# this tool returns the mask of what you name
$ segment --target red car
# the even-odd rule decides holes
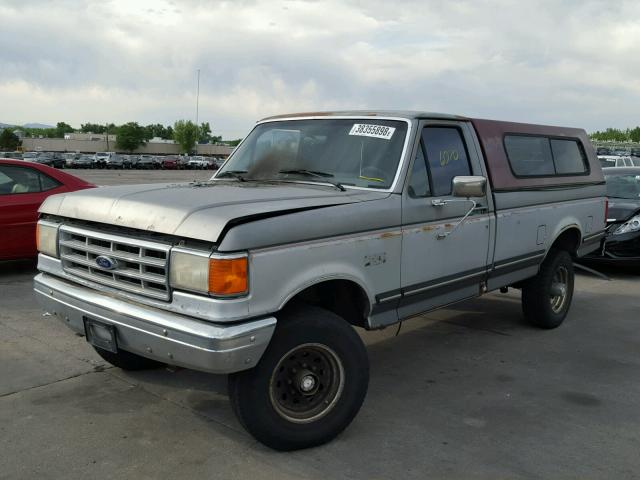
[[[35,236],[38,209],[44,199],[50,195],[95,187],[96,186],[69,174],[41,164],[9,159],[0,159],[0,260],[4,260],[33,257],[37,255]]]
[[[162,160],[162,168],[165,169],[178,169],[179,167],[178,158],[173,156],[167,156],[169,157],[164,157]]]

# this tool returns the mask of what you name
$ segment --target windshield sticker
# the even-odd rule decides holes
[[[389,127],[381,125],[363,124],[354,124],[352,128],[349,133],[349,135],[362,136],[385,139],[386,140],[390,140],[395,131],[395,127]]]

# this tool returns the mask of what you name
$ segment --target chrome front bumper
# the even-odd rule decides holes
[[[256,365],[267,347],[275,328],[276,318],[270,317],[239,323],[221,325],[127,301],[41,272],[34,278],[34,288],[38,302],[48,312],[55,316],[76,332],[85,335],[83,316],[115,326],[118,348],[165,363],[212,373],[231,373],[251,368]]]

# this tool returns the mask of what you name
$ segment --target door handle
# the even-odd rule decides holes
[[[474,200],[468,198],[464,200],[452,199],[451,200],[435,199],[431,202],[433,206],[441,207],[449,203],[466,202],[470,202],[472,205],[470,209],[466,213],[453,227],[450,231],[442,232],[437,233],[436,238],[440,240],[444,239],[458,229],[478,206],[478,203]]]

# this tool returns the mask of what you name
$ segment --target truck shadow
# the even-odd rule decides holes
[[[479,344],[481,339],[491,338],[495,341],[503,341],[517,332],[533,330],[521,318],[519,298],[513,298],[510,294],[493,298],[483,298],[458,304],[455,309],[444,309],[445,316],[441,319],[434,319],[428,315],[409,320],[412,324],[411,329],[402,328],[399,335],[372,342],[363,335],[369,354],[371,365],[371,395],[365,402],[375,410],[382,407],[376,393],[386,382],[395,382],[389,376],[397,378],[397,371],[406,371],[417,365],[421,365],[417,380],[421,386],[418,391],[430,385],[443,371],[450,372],[462,371],[463,367],[456,364],[456,360],[465,355],[466,344]],[[222,423],[235,430],[242,430],[231,410],[227,394],[227,376],[203,373],[179,368],[170,368],[137,372],[124,372],[118,369],[109,369],[114,375],[121,376],[147,390],[166,399],[179,404],[211,420]],[[387,328],[389,334],[396,330],[397,326]]]
[[[37,273],[37,259],[27,259],[25,260],[18,260],[0,261],[0,285],[14,283],[32,279]]]
[[[13,275],[27,274],[34,275],[37,273],[37,259],[25,259],[23,260],[10,260],[0,261],[0,279]]]
[[[602,330],[601,296],[582,290],[564,325],[554,330],[542,330],[529,326],[522,318],[519,293],[492,294],[409,320],[397,336],[393,336],[397,327],[389,327],[391,335],[370,343],[365,335],[370,362],[369,392],[361,410],[350,427],[335,440],[320,448],[288,454],[291,462],[302,462],[311,458],[331,458],[332,468],[367,472],[373,478],[378,471],[394,470],[395,458],[408,455],[426,469],[433,462],[447,464],[456,452],[482,452],[491,447],[508,456],[513,448],[530,449],[536,435],[547,435],[559,425],[561,430],[572,431],[582,428],[570,422],[594,422],[610,408],[611,398],[622,394],[622,386],[638,377],[636,354],[638,337],[633,322],[623,321],[632,318],[637,302],[634,291],[622,294],[611,293],[607,299],[620,306],[617,313],[621,320]],[[224,433],[245,440],[253,453],[264,457],[279,456],[252,440],[233,415],[227,396],[226,376],[205,374],[181,369],[126,373],[116,369],[109,370],[168,401],[182,406],[207,422],[221,424],[235,432]],[[561,446],[563,436],[549,437],[550,445]],[[376,451],[376,456],[355,453]]]

